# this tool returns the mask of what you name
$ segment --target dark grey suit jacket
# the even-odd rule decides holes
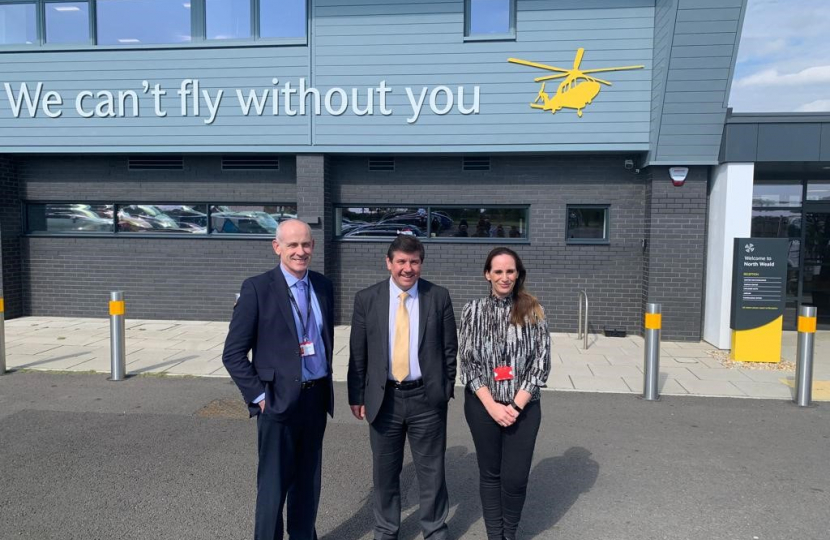
[[[387,279],[357,293],[355,297],[350,340],[350,355],[348,373],[348,392],[350,405],[365,405],[367,418],[370,423],[374,421],[382,404],[386,385],[391,377],[389,373],[389,280]],[[449,291],[421,278],[418,283],[419,319],[418,358],[427,398],[433,407],[443,407],[453,397],[456,374],[457,336],[455,319]]]

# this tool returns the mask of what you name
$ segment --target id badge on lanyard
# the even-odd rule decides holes
[[[502,352],[501,364],[495,367],[493,371],[495,381],[506,381],[514,379],[513,367],[509,365],[507,355],[507,336],[505,336]]]
[[[304,357],[315,355],[315,350],[313,341],[309,339],[307,332],[308,326],[310,326],[311,317],[314,317],[311,304],[311,299],[310,286],[306,289],[307,293],[306,303],[307,309],[306,318],[303,320],[303,315],[300,311],[299,307],[289,287],[289,296],[292,304],[298,316],[303,334],[303,338],[299,345],[299,349],[300,355]]]

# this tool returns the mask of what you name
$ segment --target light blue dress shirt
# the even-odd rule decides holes
[[[409,363],[410,367],[409,374],[404,380],[411,381],[422,378],[419,362],[418,349],[419,327],[419,315],[418,284],[417,282],[406,292],[410,295],[406,300],[406,307],[409,314],[410,329],[409,342]],[[389,349],[388,368],[389,378],[392,379],[392,356],[394,349],[395,323],[400,301],[399,296],[403,292],[390,277],[389,324]]]

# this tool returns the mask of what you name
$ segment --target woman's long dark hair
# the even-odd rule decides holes
[[[518,254],[511,249],[504,247],[498,247],[491,250],[486,259],[484,269],[485,273],[490,272],[492,268],[492,260],[496,257],[502,255],[509,255],[514,259],[518,275],[512,291],[513,305],[511,313],[511,324],[522,326],[527,319],[531,322],[536,322],[544,319],[544,312],[536,297],[529,293],[524,287],[527,272]]]

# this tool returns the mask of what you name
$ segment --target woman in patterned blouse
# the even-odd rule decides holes
[[[462,381],[465,385],[465,415],[470,428],[476,449],[480,474],[480,495],[488,540],[514,540],[523,508],[534,447],[541,419],[539,398],[550,371],[550,339],[543,309],[535,297],[524,289],[526,271],[519,256],[507,247],[497,247],[490,252],[484,265],[484,277],[490,284],[490,293],[487,297],[469,302],[462,311],[459,350]]]

